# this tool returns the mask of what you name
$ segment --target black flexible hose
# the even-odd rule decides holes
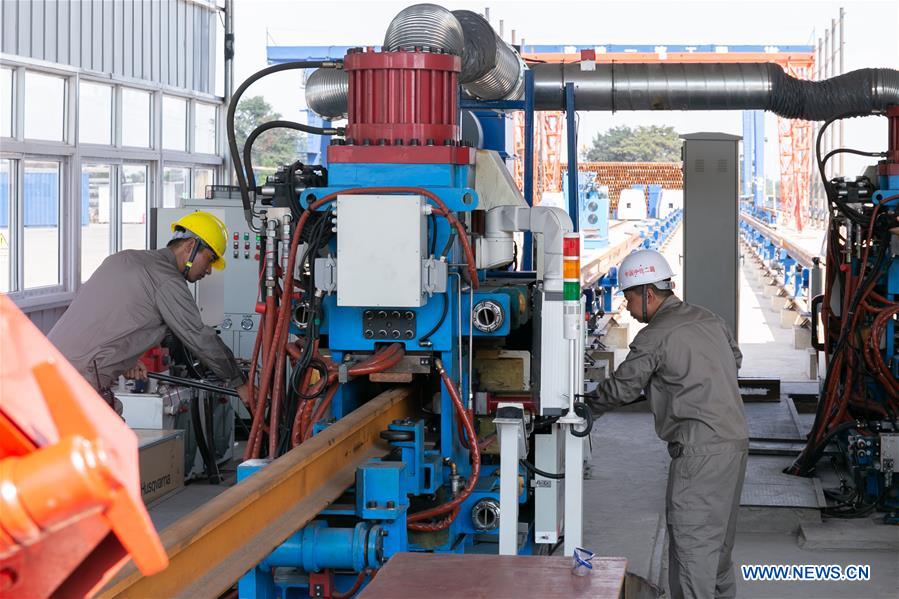
[[[448,313],[448,306],[449,302],[447,293],[441,294],[442,300],[442,311],[440,317],[436,323],[426,334],[419,338],[418,342],[421,346],[429,343],[430,337],[437,332],[444,322]]]
[[[433,257],[435,253],[436,249],[437,233],[437,224],[436,215],[432,212],[428,216],[430,236],[429,249],[429,257]]]
[[[250,226],[254,230],[252,222],[253,210],[250,200],[246,174],[242,164],[236,138],[234,122],[235,112],[240,99],[243,94],[249,86],[258,80],[273,73],[289,70],[319,68],[342,68],[342,61],[297,61],[270,66],[255,73],[249,77],[235,90],[230,100],[226,116],[226,131],[229,147],[229,151],[240,191],[246,220]]]
[[[216,484],[221,480],[216,461],[207,444],[200,420],[201,416],[199,406],[199,394],[195,392],[191,394],[191,416],[192,426],[197,445],[203,460],[206,473],[211,483]]]
[[[234,390],[229,388],[211,384],[195,380],[152,372],[147,373],[148,378],[154,379],[163,382],[199,389],[228,396],[239,397],[239,394]]]
[[[525,459],[520,459],[520,464],[526,469],[532,473],[543,477],[555,480],[561,480],[565,478],[565,473],[552,473],[541,470]]]
[[[827,153],[821,161],[826,164],[833,156],[843,153],[847,153],[867,157],[886,157],[887,153],[885,152],[874,152],[857,150],[849,148],[838,148]]]
[[[221,478],[218,470],[216,456],[214,417],[214,408],[213,399],[208,393],[203,399],[203,409],[202,413],[204,420],[205,439],[208,451],[214,470],[214,475],[210,477],[210,482],[215,483],[220,482]]]
[[[263,133],[270,130],[280,128],[289,129],[317,135],[333,135],[342,134],[342,130],[335,128],[323,128],[315,127],[291,121],[276,120],[264,123],[253,130],[246,139],[243,152],[243,160],[247,176],[248,186],[254,190],[257,186],[255,180],[255,176],[252,165],[252,148],[257,138]]]
[[[441,258],[445,258],[452,246],[455,240],[456,236],[455,232],[451,232],[448,238],[447,242],[445,246],[441,252]]]
[[[574,410],[576,414],[585,419],[587,423],[585,429],[580,431],[576,430],[573,425],[570,427],[570,431],[573,436],[581,438],[588,437],[592,430],[594,421],[592,412],[585,403],[581,402],[574,403]]]

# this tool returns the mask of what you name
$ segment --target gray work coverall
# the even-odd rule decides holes
[[[666,498],[666,510],[669,539],[669,584],[673,598],[732,598],[737,592],[731,556],[748,450],[748,437],[737,375],[743,356],[723,320],[709,310],[683,302],[671,295],[661,305],[648,324],[634,338],[627,357],[586,401],[595,412],[602,412],[637,399],[644,390],[650,403],[658,436],[667,443],[671,457]]]
[[[122,373],[133,367],[143,353],[159,344],[169,328],[201,362],[209,368],[229,387],[239,387],[244,381],[244,377],[231,351],[212,328],[204,325],[198,308],[171,250],[165,248],[157,250],[125,250],[108,257],[80,289],[64,314],[49,333],[48,338],[96,390],[110,387]]]

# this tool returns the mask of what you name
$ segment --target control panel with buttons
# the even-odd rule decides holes
[[[260,235],[253,235],[255,238],[255,252],[251,251],[253,244],[251,240],[251,233],[245,232],[235,232],[232,236],[232,248],[233,252],[231,256],[235,259],[251,259],[255,261],[259,261],[260,252],[262,241]]]

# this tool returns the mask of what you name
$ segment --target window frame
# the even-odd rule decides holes
[[[119,117],[116,113],[117,105],[117,100],[116,96],[120,86],[87,78],[79,77],[77,82],[78,88],[78,101],[79,108],[77,113],[78,129],[78,140],[77,145],[84,147],[96,146],[101,147],[115,147],[118,145],[116,125],[119,121]],[[109,88],[110,94],[110,101],[109,124],[110,128],[109,143],[88,142],[80,140],[82,136],[80,128],[81,122],[81,88],[83,84],[97,86],[101,86]]]
[[[5,152],[1,157],[17,160],[16,173],[14,215],[10,219],[10,230],[14,231],[11,224],[15,223],[15,257],[9,261],[15,264],[12,280],[15,290],[8,293],[13,297],[20,297],[27,302],[35,298],[65,294],[67,287],[67,277],[72,272],[68,262],[71,257],[67,255],[66,248],[71,236],[70,224],[65,211],[65,194],[66,182],[71,176],[71,161],[56,155],[23,154],[16,156],[11,156]],[[54,284],[26,289],[25,284],[24,196],[25,192],[24,178],[25,172],[25,162],[54,162],[59,163],[60,174],[58,183],[59,187],[58,194],[59,211],[58,226],[58,282]]]
[[[24,57],[0,54],[0,65],[12,71],[13,86],[11,111],[12,137],[2,137],[0,157],[16,161],[14,199],[10,198],[10,235],[15,238],[16,248],[10,247],[10,262],[14,263],[9,295],[25,312],[62,306],[69,303],[80,285],[81,240],[80,207],[81,197],[80,178],[83,164],[111,164],[115,166],[116,182],[116,229],[113,235],[117,252],[121,245],[121,205],[123,178],[122,164],[135,163],[147,166],[147,213],[145,238],[148,248],[152,242],[152,225],[155,220],[154,210],[162,206],[163,169],[168,166],[189,168],[192,172],[186,188],[193,193],[193,168],[212,168],[214,179],[218,181],[230,171],[225,162],[223,120],[223,99],[218,96],[45,62]],[[24,257],[21,213],[23,198],[24,160],[60,161],[62,173],[60,177],[60,285],[22,290]],[[24,138],[24,79],[26,72],[63,77],[65,93],[63,142]],[[112,138],[110,144],[79,143],[79,118],[80,85],[82,81],[112,86]],[[150,93],[150,148],[122,146],[122,93],[127,88]],[[185,151],[162,149],[162,95],[174,96],[187,102],[186,142]],[[194,153],[195,142],[194,113],[197,102],[216,106],[215,154]]]

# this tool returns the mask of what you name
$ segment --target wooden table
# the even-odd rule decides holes
[[[626,558],[593,558],[593,573],[583,577],[571,574],[572,558],[560,556],[510,556],[466,554],[400,553],[392,557],[360,595],[361,599],[440,599],[449,598],[472,599],[477,598],[492,599],[536,597],[589,597],[595,599],[618,599],[623,596],[624,581],[627,562]]]

